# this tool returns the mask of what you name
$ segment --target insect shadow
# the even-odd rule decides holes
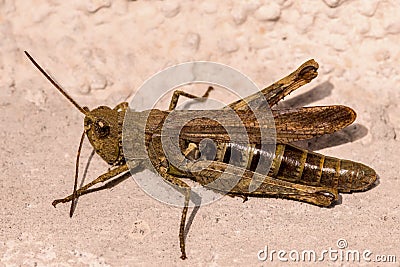
[[[277,105],[278,109],[281,108],[294,108],[303,107],[307,105],[309,105],[315,102],[331,95],[334,87],[332,83],[330,81],[326,81],[316,86],[307,92],[303,93],[281,102]]]

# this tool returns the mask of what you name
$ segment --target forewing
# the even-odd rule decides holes
[[[188,111],[176,111],[173,118],[165,124],[165,128],[164,135],[168,135],[175,136],[179,135],[181,139],[197,143],[206,138],[222,142],[238,142],[255,144],[276,142],[281,143],[287,143],[295,141],[308,139],[337,131],[351,124],[356,119],[356,113],[350,108],[345,106],[336,105],[332,106],[306,107],[295,109],[272,110],[273,119],[266,113],[257,114],[257,119],[251,111],[236,111],[237,116],[222,110]],[[261,135],[260,127],[262,127],[263,134],[261,139]],[[196,118],[191,121],[190,117]]]
[[[183,111],[177,110],[167,118],[164,124],[164,128],[161,134],[164,136],[168,136],[172,137],[177,136],[181,139],[197,143],[206,138],[222,142],[250,143],[261,144],[261,128],[263,133],[263,143],[275,143],[275,131],[273,117],[269,114],[265,113],[257,114],[257,120],[252,112],[246,111],[231,112],[224,110],[204,110],[202,111],[188,110]]]
[[[276,141],[279,143],[287,143],[300,140],[309,139],[318,136],[335,132],[351,124],[356,119],[356,114],[354,110],[345,106],[336,105],[332,106],[306,107],[295,109],[272,110],[274,116],[276,131]]]

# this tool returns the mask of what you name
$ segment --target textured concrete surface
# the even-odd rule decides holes
[[[67,1],[40,0],[35,2],[0,0],[0,145],[1,171],[0,266],[123,266],[168,265],[226,266],[263,263],[257,259],[257,252],[267,246],[269,250],[314,250],[319,253],[326,249],[338,249],[337,241],[344,238],[348,244],[347,249],[372,252],[371,260],[377,255],[397,255],[397,263],[386,266],[398,266],[400,259],[400,182],[399,178],[400,84],[399,64],[400,60],[400,5],[398,1],[321,0],[317,1],[145,1],[101,0]],[[362,162],[374,168],[380,176],[380,184],[367,192],[342,195],[342,203],[329,210],[293,201],[277,199],[251,199],[245,203],[240,199],[226,197],[214,203],[200,208],[193,220],[186,240],[188,259],[184,262],[179,259],[178,229],[181,209],[163,204],[145,194],[131,178],[111,190],[104,190],[80,198],[74,217],[68,218],[69,205],[51,206],[52,199],[63,197],[72,192],[75,158],[84,117],[48,83],[24,56],[23,50],[28,50],[80,104],[93,108],[100,105],[114,106],[128,97],[151,75],[170,65],[191,60],[211,60],[229,65],[245,73],[261,87],[280,79],[311,57],[320,63],[319,77],[287,100],[290,106],[342,104],[352,107],[358,113],[357,124],[336,134],[300,144],[325,154]],[[106,164],[94,155],[87,173],[87,181],[108,170]],[[82,153],[82,171],[91,151],[87,142]],[[348,262],[327,260],[321,265],[348,265]],[[268,258],[264,265],[281,265],[275,257],[272,262]],[[224,94],[216,91],[210,97],[223,98]],[[361,264],[382,265],[361,260]]]

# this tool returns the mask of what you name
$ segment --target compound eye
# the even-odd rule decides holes
[[[90,119],[85,119],[84,127],[85,131],[91,130],[90,129],[91,127],[93,123],[94,122]]]
[[[102,138],[103,138],[109,135],[110,131],[110,126],[103,120],[97,120],[95,126],[95,131],[98,136]]]

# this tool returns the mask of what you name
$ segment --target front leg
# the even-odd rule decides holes
[[[128,171],[129,169],[128,165],[126,163],[123,165],[119,166],[116,168],[108,171],[108,172],[101,175],[97,178],[76,191],[75,197],[78,197],[84,194],[86,194],[89,188],[98,183],[107,181],[108,180],[123,173]],[[66,203],[73,200],[74,196],[74,194],[72,194],[62,199],[57,199],[52,202],[53,207],[54,206],[55,208],[57,204],[62,203]]]

